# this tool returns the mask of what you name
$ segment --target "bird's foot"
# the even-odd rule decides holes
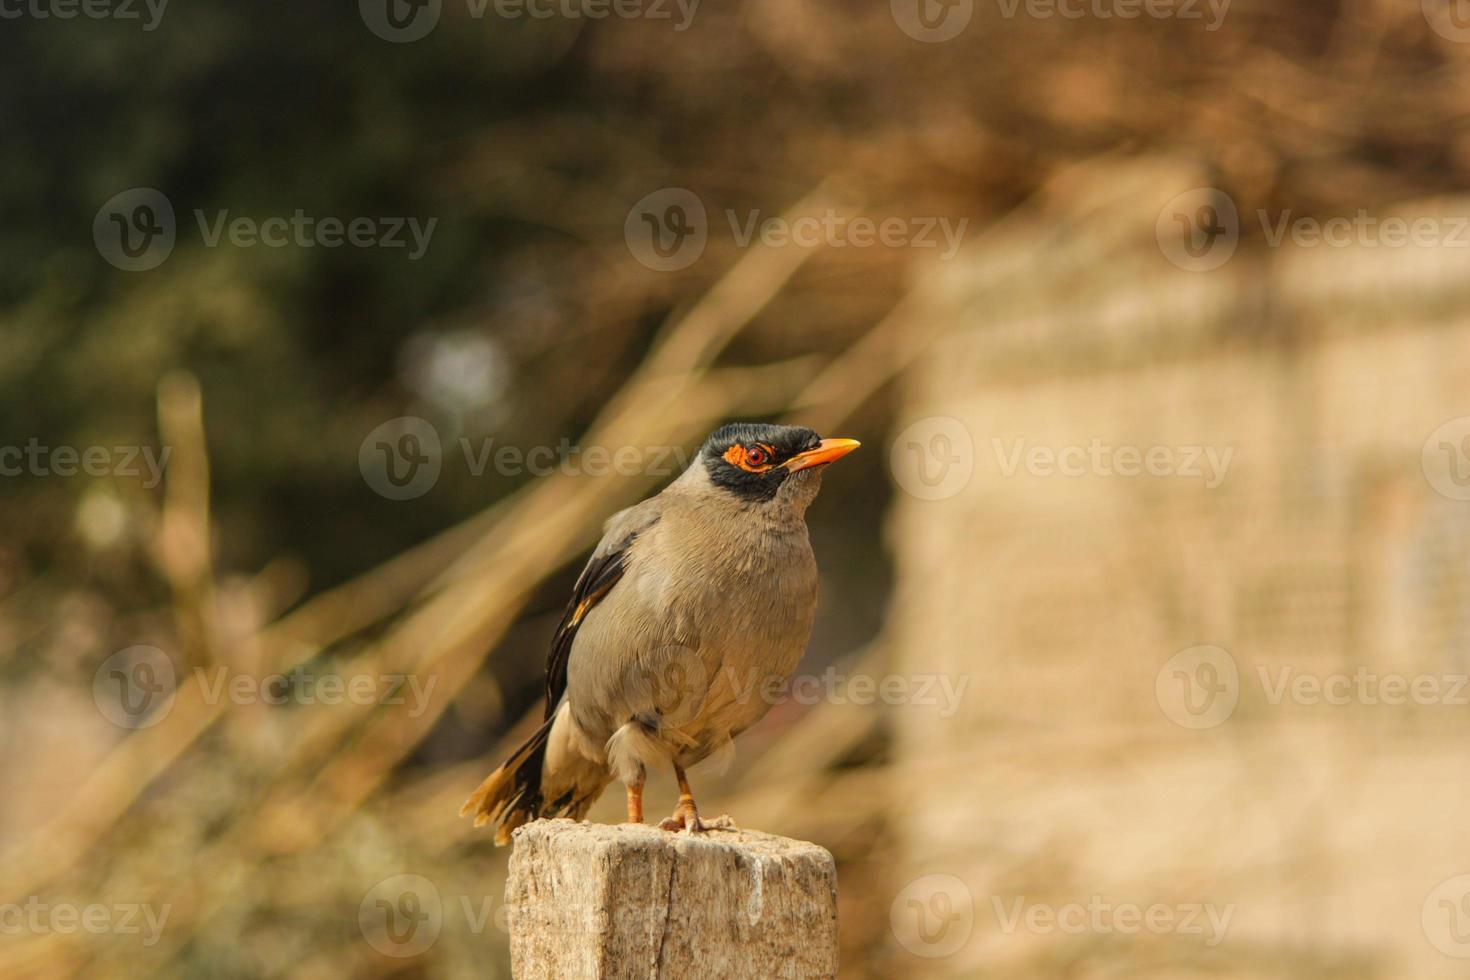
[[[660,829],[672,832],[682,832],[686,834],[694,834],[714,830],[738,831],[739,830],[732,818],[726,815],[708,819],[701,818],[695,806],[679,804],[672,815],[659,823]]]

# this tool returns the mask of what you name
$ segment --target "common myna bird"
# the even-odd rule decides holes
[[[679,802],[661,828],[691,833],[732,825],[727,818],[701,821],[685,770],[731,745],[732,739],[767,714],[772,696],[792,675],[808,642],[817,600],[818,576],[804,515],[818,491],[823,469],[860,445],[853,439],[822,439],[809,428],[736,422],[714,431],[685,472],[658,495],[613,515],[581,576],[553,639],[548,660],[544,722],[466,801],[460,815],[475,814],[475,826],[495,822],[497,844],[507,843],[514,828],[539,817],[582,817],[615,776],[626,785],[629,822],[643,821],[642,792],[648,768],[671,764],[679,785]]]

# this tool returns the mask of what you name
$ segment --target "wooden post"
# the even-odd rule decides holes
[[[641,825],[601,825],[560,819],[535,822],[515,830],[507,889],[513,974],[516,980],[720,980],[724,978],[832,978],[837,972],[836,872],[831,854],[817,845],[749,831],[711,831],[694,837]]]

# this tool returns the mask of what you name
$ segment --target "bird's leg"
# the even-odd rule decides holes
[[[672,816],[661,821],[659,828],[670,831],[682,830],[686,833],[696,833],[714,829],[727,830],[739,830],[729,816],[723,816],[707,821],[700,818],[684,769],[677,764],[673,764],[680,791],[679,800]]]
[[[642,796],[645,782],[645,772],[640,766],[636,779],[626,785],[628,817],[628,823],[640,824],[644,821]]]

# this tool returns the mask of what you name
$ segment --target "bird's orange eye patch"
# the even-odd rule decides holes
[[[758,444],[748,447],[736,444],[726,450],[723,457],[727,462],[748,472],[757,473],[765,472],[771,468],[774,451],[770,445]]]

